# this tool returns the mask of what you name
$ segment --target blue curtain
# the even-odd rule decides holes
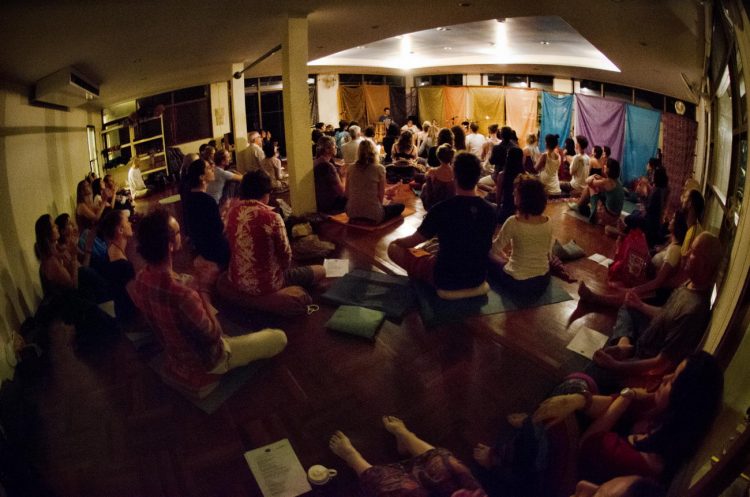
[[[570,132],[573,101],[573,95],[559,95],[543,92],[542,97],[542,112],[541,127],[539,143],[540,150],[544,150],[545,146],[545,136],[548,134],[555,134],[559,135],[561,145],[568,136]]]
[[[626,108],[626,115],[625,138],[622,168],[621,181],[625,184],[645,174],[647,161],[655,156],[657,151],[661,117],[661,112],[643,108],[628,104]]]

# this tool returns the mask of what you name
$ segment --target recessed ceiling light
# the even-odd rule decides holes
[[[436,30],[439,31],[444,31],[447,29],[444,27],[437,27]]]
[[[394,38],[398,39],[403,39],[403,36],[401,35],[399,35]]]
[[[452,49],[452,47],[448,46],[444,46],[443,49],[447,51],[453,50]]]
[[[364,49],[367,47],[363,45],[359,45],[361,46],[358,46],[355,48],[360,49]]]
[[[550,42],[546,40],[544,40],[539,43],[542,45],[550,45]]]

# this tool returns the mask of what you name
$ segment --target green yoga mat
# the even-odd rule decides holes
[[[552,278],[545,292],[537,299],[533,301],[521,301],[511,298],[506,292],[490,282],[492,287],[488,294],[481,296],[451,301],[442,299],[438,296],[434,288],[421,282],[415,282],[415,287],[420,314],[425,327],[431,327],[442,323],[455,322],[471,316],[493,314],[550,304],[571,300],[573,299],[560,285],[556,278]]]
[[[415,298],[408,278],[401,276],[397,276],[361,270],[354,270],[334,282],[328,290],[322,295],[323,299],[331,303],[345,305],[359,306],[377,310],[384,312],[389,319],[400,319],[408,309],[414,305]]]

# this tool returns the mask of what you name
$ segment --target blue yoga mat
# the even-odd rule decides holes
[[[217,410],[222,404],[239,390],[262,366],[265,361],[255,361],[246,366],[240,367],[223,374],[219,383],[213,391],[205,397],[201,399],[194,397],[175,387],[173,390],[181,395],[187,400],[206,413],[211,414]],[[164,355],[160,354],[152,359],[148,364],[159,376]]]
[[[552,278],[545,292],[533,301],[521,301],[512,298],[500,287],[490,282],[492,288],[488,294],[482,296],[450,301],[442,299],[438,296],[434,288],[421,282],[415,282],[415,287],[420,314],[425,326],[430,327],[443,323],[459,321],[469,316],[493,314],[567,301],[573,299],[562,287],[556,278]]]
[[[415,304],[415,296],[407,277],[391,275],[361,270],[354,270],[337,280],[322,296],[324,300],[336,304],[359,306],[379,310],[385,313],[388,318],[397,319],[402,318],[406,311]]]

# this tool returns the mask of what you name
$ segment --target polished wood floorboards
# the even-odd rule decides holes
[[[290,340],[286,351],[269,362],[212,415],[206,415],[161,382],[124,337],[95,357],[78,357],[70,346],[72,330],[60,324],[52,330],[50,374],[28,389],[28,398],[38,406],[40,419],[34,443],[35,463],[46,485],[59,496],[261,496],[243,457],[243,452],[287,437],[305,468],[317,463],[338,469],[340,475],[316,495],[359,496],[355,475],[327,449],[327,439],[336,428],[345,431],[367,460],[375,464],[398,460],[393,439],[381,426],[380,417],[387,413],[402,417],[413,431],[430,443],[448,448],[468,462],[475,442],[491,442],[507,428],[504,418],[508,413],[531,410],[566,373],[580,367],[582,360],[564,348],[574,334],[567,324],[577,305],[577,284],[565,284],[572,301],[495,315],[472,317],[464,322],[425,329],[415,309],[399,323],[386,322],[373,343],[328,332],[323,325],[336,308],[319,302],[321,311],[292,320],[247,314],[218,303],[222,323],[229,332],[248,331],[271,325],[285,329]],[[419,202],[405,194],[403,198],[418,209],[416,214],[383,232],[363,232],[327,222],[320,227],[321,236],[338,244],[336,256],[350,258],[354,267],[401,274],[385,254],[390,240],[412,233],[424,215]],[[564,214],[565,203],[552,203],[547,208],[557,238],[564,243],[573,238],[589,253],[599,252],[611,257],[614,244],[601,230]],[[606,268],[584,258],[567,266],[572,276],[595,285],[604,282]],[[580,321],[605,333],[613,323],[614,310],[591,309]],[[178,268],[189,269],[186,254],[178,262]],[[136,266],[142,264],[130,247]]]

